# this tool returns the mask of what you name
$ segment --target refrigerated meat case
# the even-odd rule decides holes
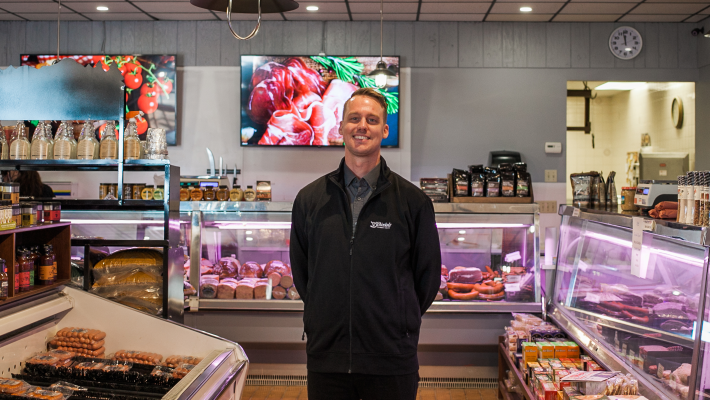
[[[510,312],[542,313],[540,282],[538,208],[537,204],[474,204],[434,203],[441,247],[443,264],[450,270],[458,266],[479,268],[484,271],[489,266],[510,281],[503,301],[435,301],[424,317],[420,334],[420,351],[430,351],[429,355],[444,358],[430,362],[443,363],[435,365],[468,365],[482,363],[491,371],[495,368],[498,335],[508,321]],[[200,282],[200,260],[205,259],[210,266],[221,258],[233,255],[240,261],[255,261],[263,264],[271,260],[289,261],[289,244],[292,202],[180,202],[180,245],[190,261],[185,265],[186,279],[193,283]],[[303,332],[303,303],[299,300],[231,300],[199,298],[199,284],[194,284],[198,295],[185,297],[185,324],[239,342],[257,363],[305,363]],[[71,210],[63,213],[63,218],[71,220],[73,233],[80,235],[110,236],[119,239],[134,239],[161,237],[163,228],[159,214],[151,211],[113,211],[100,213]],[[99,224],[101,218],[113,221],[111,225]],[[495,377],[495,371],[486,376]]]
[[[709,371],[710,357],[706,358],[709,325],[707,315],[708,229],[673,222],[566,206],[561,206],[559,213],[562,218],[553,295],[548,308],[548,317],[578,343],[584,351],[606,369],[631,374],[639,381],[640,393],[650,400],[682,400],[709,396],[710,390]],[[676,373],[683,364],[691,369]]]

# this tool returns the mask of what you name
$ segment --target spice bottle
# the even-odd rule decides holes
[[[13,139],[10,145],[9,158],[15,160],[26,160],[30,158],[30,151],[31,145],[27,137],[27,133],[25,125],[19,120],[13,131]]]
[[[206,201],[211,201],[215,200],[216,196],[215,186],[206,186],[204,189],[203,200]]]
[[[39,260],[39,284],[47,285],[54,283],[56,278],[54,268],[55,260],[55,256],[52,250],[52,245],[45,245],[41,256]]]
[[[216,198],[219,201],[225,201],[229,200],[230,194],[227,185],[220,185],[218,191],[217,189]]]
[[[237,185],[232,189],[230,190],[229,197],[230,201],[243,201],[244,199],[244,194],[240,186],[241,185]]]
[[[113,121],[108,121],[104,129],[101,133],[100,150],[99,155],[100,159],[118,159],[118,142],[116,136],[115,126]]]
[[[189,201],[190,199],[190,192],[188,188],[188,184],[186,183],[181,183],[180,186],[180,201]]]
[[[31,144],[31,159],[36,160],[42,160],[51,159],[52,155],[49,151],[51,147],[51,142],[47,136],[45,122],[40,121],[35,129]]]
[[[5,136],[4,132],[0,131],[0,158],[1,160],[5,160],[9,159],[9,145],[5,137]]]
[[[137,125],[135,119],[131,118],[124,132],[124,160],[135,160],[140,159],[141,147],[141,143],[139,138],[137,134]]]
[[[95,137],[95,130],[92,121],[89,120],[84,123],[78,142],[77,155],[77,159],[90,160],[94,160],[99,159],[99,153],[100,145],[98,141]]]
[[[0,259],[0,300],[6,300],[9,295],[9,282],[6,265],[5,260]]]
[[[62,121],[55,136],[54,143],[54,160],[63,160],[72,159],[73,147],[73,129],[67,121]]]
[[[247,185],[247,189],[244,192],[244,200],[247,201],[255,201],[256,197],[256,193],[252,186],[253,185]]]

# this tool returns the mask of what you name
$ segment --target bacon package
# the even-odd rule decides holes
[[[364,87],[374,87],[385,96],[387,104],[389,135],[382,143],[382,147],[398,147],[399,78],[389,79],[386,88],[377,89],[373,78],[366,76],[375,68],[380,57],[333,57],[329,56],[299,57],[271,56],[242,56],[242,116],[241,145],[279,146],[285,145],[306,146],[343,146],[343,138],[338,129],[342,119],[344,104],[357,89]],[[384,57],[389,68],[398,74],[400,57]]]

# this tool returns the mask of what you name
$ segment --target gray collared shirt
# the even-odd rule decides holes
[[[353,221],[353,237],[359,215],[365,203],[371,195],[372,191],[376,189],[376,184],[380,174],[380,165],[378,164],[360,180],[345,164],[344,175],[344,180],[350,204]]]

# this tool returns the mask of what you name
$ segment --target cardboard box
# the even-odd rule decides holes
[[[577,389],[570,386],[571,387],[567,387],[561,388],[561,392],[562,391],[564,396],[564,400],[570,400],[570,397],[580,396],[583,394],[577,390]]]
[[[579,345],[578,345],[574,342],[569,341],[564,343],[568,344],[567,345],[567,357],[572,358],[580,358],[580,350]]]
[[[542,383],[541,387],[540,394],[544,396],[544,400],[557,400],[557,393],[559,389],[553,382],[544,382],[546,383]]]
[[[532,362],[537,361],[538,357],[538,348],[535,343],[529,342],[524,342],[522,345],[523,362]]]
[[[567,358],[568,354],[568,347],[569,347],[566,343],[558,342],[554,342],[554,353],[556,358]]]
[[[552,343],[546,342],[537,342],[538,349],[539,351],[538,355],[539,354],[538,358],[554,358],[554,346]]]

